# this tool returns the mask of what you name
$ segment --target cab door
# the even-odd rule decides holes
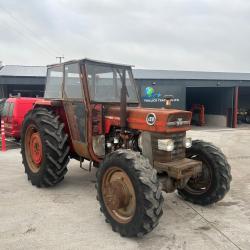
[[[70,63],[64,65],[64,75],[63,98],[63,103],[66,114],[67,119],[71,135],[72,142],[75,150],[77,154],[85,158],[89,158],[87,143],[87,135],[86,110],[85,99],[82,82],[80,67],[79,63]]]

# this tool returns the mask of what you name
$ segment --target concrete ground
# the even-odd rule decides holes
[[[154,231],[143,238],[135,239],[123,238],[116,233],[112,232],[110,225],[105,223],[104,217],[99,210],[99,205],[95,198],[96,194],[94,186],[95,182],[95,170],[89,173],[79,168],[78,162],[71,160],[69,167],[69,171],[64,181],[54,188],[42,189],[35,188],[28,182],[23,169],[19,149],[13,149],[4,153],[0,152],[0,249],[127,249],[152,249],[156,250],[163,249],[203,250],[224,249],[250,249],[250,139],[250,129],[220,129],[219,130],[191,131],[187,133],[194,138],[200,138],[212,142],[221,148],[225,152],[232,167],[233,180],[230,191],[223,201],[208,207],[200,207],[181,200],[176,194],[165,194],[164,212],[159,225]]]

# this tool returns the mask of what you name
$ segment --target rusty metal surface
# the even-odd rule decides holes
[[[127,125],[127,89],[125,83],[125,77],[123,77],[122,82],[121,92],[120,96],[121,95],[120,112],[120,124],[122,132],[124,132],[125,129]],[[125,73],[126,72],[122,73],[125,74]]]
[[[80,79],[82,86],[82,91],[83,89],[85,99],[81,102],[84,107],[84,114],[81,114],[85,117],[78,117],[76,116],[80,114],[75,113],[73,102],[73,100],[69,100],[64,102],[64,106],[66,114],[68,124],[70,131],[72,143],[74,149],[76,153],[84,158],[98,162],[100,162],[100,160],[95,154],[93,150],[92,138],[93,134],[93,128],[92,109],[89,98],[89,93],[87,85],[86,74],[86,70],[83,64],[80,68]],[[82,120],[78,122],[77,121],[79,118]],[[83,136],[80,135],[85,135]]]
[[[67,102],[69,101],[65,102],[64,103],[64,107],[66,114],[69,127],[71,136],[71,139],[74,141],[80,141],[80,132],[76,121],[75,110],[74,104],[71,102]]]
[[[95,105],[91,105],[92,119],[92,128],[93,136],[97,135],[101,135],[104,134],[103,125],[103,108],[101,104],[93,104]]]
[[[154,167],[159,171],[163,171],[167,172],[170,177],[177,179],[182,179],[186,177],[196,176],[196,175],[202,171],[202,162],[186,158],[183,159],[178,161],[176,161],[163,163],[155,161],[154,162]]]
[[[90,160],[91,159],[88,148],[88,144],[87,143],[83,143],[78,141],[72,141],[73,146],[75,151],[78,155]]]
[[[93,128],[94,124],[93,124],[95,117],[95,112],[93,112],[94,106],[92,106],[90,102],[90,98],[87,80],[87,73],[85,65],[81,65],[81,70],[82,74],[81,75],[81,79],[85,96],[86,112],[86,116],[87,126],[86,128],[88,149],[89,155],[93,161],[97,162],[101,162],[102,158],[97,156],[94,151],[93,148],[93,133],[94,135]]]
[[[101,188],[102,188],[102,193],[104,202],[107,209],[112,218],[118,222],[124,224],[129,223],[132,219],[134,215],[136,208],[136,197],[134,188],[132,183],[128,175],[120,168],[114,166],[109,168],[106,172],[103,177]]]
[[[42,99],[44,100],[39,100],[35,102],[34,106],[41,106],[39,105],[44,106],[52,106],[52,100],[48,100]]]

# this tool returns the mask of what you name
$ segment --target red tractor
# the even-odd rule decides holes
[[[200,140],[194,141],[186,137],[186,131],[190,129],[191,112],[170,109],[171,100],[166,100],[166,109],[142,108],[132,73],[131,66],[84,59],[49,66],[47,72],[47,80],[44,100],[36,102],[33,109],[27,114],[23,122],[21,142],[23,163],[28,177],[32,184],[38,187],[48,187],[56,185],[64,179],[70,158],[74,158],[82,162],[86,159],[97,168],[96,179],[97,198],[102,211],[113,230],[126,237],[141,236],[148,233],[156,227],[162,214],[163,197],[161,191],[170,192],[178,190],[179,195],[190,202],[202,205],[208,205],[222,199],[229,190],[231,178],[230,167],[221,150],[209,143]]]

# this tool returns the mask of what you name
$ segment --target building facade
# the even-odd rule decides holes
[[[138,69],[134,69],[133,72],[141,101],[142,107],[154,107],[161,108],[165,106],[164,95],[171,95],[173,100],[172,107],[180,109],[190,110],[193,104],[202,104],[205,108],[205,112],[206,124],[212,126],[233,127],[237,127],[237,114],[240,109],[250,110],[250,73],[236,73],[214,72],[184,71],[154,70]],[[7,97],[10,95],[18,95],[32,97],[39,96],[43,96],[46,76],[46,67],[42,66],[24,66],[8,65],[0,68],[0,98]]]
[[[0,98],[5,98],[11,95],[15,95],[20,94],[21,96],[34,97],[38,96],[41,97],[43,96],[45,83],[46,71],[46,67],[42,66],[31,66],[9,65],[5,65],[0,70]]]

